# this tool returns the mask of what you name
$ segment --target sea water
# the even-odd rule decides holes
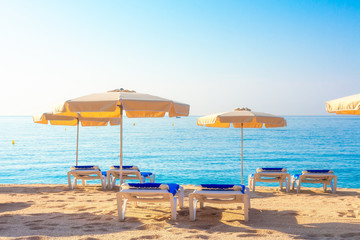
[[[220,183],[241,183],[241,129],[229,128],[209,128],[196,125],[196,116],[177,118],[152,118],[138,119],[124,118],[123,135],[123,165],[136,165],[143,171],[150,171],[156,174],[156,182],[175,182],[181,184]],[[244,184],[247,184],[247,176],[260,167],[286,167],[291,174],[297,174],[306,169],[332,169],[338,177],[338,187],[351,188],[360,188],[360,117],[335,115],[333,116],[291,116],[285,117],[289,126],[281,128],[244,129],[244,169]],[[75,165],[76,141],[76,126],[59,126],[35,124],[30,116],[22,117],[0,117],[0,184],[7,184],[67,184],[67,173],[70,167]],[[80,127],[79,142],[79,165],[97,165],[103,170],[108,170],[111,165],[119,165],[120,139],[120,126],[107,126],[105,127]],[[277,185],[260,183],[259,185]]]

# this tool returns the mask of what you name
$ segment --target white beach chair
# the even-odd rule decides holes
[[[82,185],[86,187],[86,181],[89,180],[99,179],[101,182],[103,189],[107,188],[106,187],[106,172],[104,171],[102,172],[98,166],[90,165],[92,166],[74,166],[70,168],[71,170],[67,173],[69,190],[70,189],[74,189],[74,188],[77,184],[77,180],[82,180]],[[71,176],[75,177],[74,178],[73,183],[71,180]]]
[[[246,223],[249,219],[250,199],[249,189],[243,185],[214,184],[205,184],[201,185],[198,185],[194,191],[194,192],[189,194],[189,206],[190,216],[189,214],[190,221],[196,221],[196,214],[197,202],[200,202],[200,208],[203,208],[205,202],[210,203],[220,204],[243,203],[244,219]]]
[[[323,189],[325,193],[327,189],[327,185],[331,186],[332,193],[336,193],[337,183],[337,177],[332,170],[305,170],[300,174],[296,174],[292,176],[291,180],[292,186],[293,191],[295,187],[295,183],[297,186],[297,193],[299,193],[301,188],[301,183],[319,183],[323,184]]]
[[[249,175],[248,180],[248,186],[250,190],[255,191],[255,183],[258,182],[277,182],[281,185],[280,186],[281,191],[283,189],[283,185],[285,182],[286,192],[289,192],[290,188],[290,183],[291,177],[290,175],[285,168],[258,168],[255,174],[253,174]]]
[[[147,178],[151,183],[155,182],[155,174],[154,174],[150,172],[140,172],[139,168],[136,166],[123,166],[122,175],[123,182],[119,184],[126,183],[126,180],[139,180],[140,183],[145,183]],[[112,166],[111,165],[110,170],[107,171],[107,184],[109,189],[112,189],[116,184],[116,180],[121,178],[120,177],[120,166]]]
[[[183,207],[183,202],[184,192],[183,187],[177,184],[146,183],[125,183],[121,185],[121,191],[117,193],[117,198],[118,214],[120,221],[124,221],[127,201],[133,201],[136,208],[138,202],[169,202],[171,206],[171,220],[176,220],[177,199],[179,202],[180,209]]]

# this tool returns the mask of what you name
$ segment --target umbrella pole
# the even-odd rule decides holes
[[[123,180],[122,177],[122,169],[123,153],[123,145],[122,147],[123,143],[123,107],[121,106],[119,106],[120,110],[120,119],[121,117],[120,122],[120,186],[121,188],[122,180]]]
[[[78,166],[78,151],[79,137],[79,120],[77,117],[77,137],[76,152],[76,166]]]
[[[243,184],[243,123],[241,123],[241,184]]]

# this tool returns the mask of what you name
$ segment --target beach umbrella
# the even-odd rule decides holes
[[[326,103],[326,108],[327,112],[332,113],[340,114],[355,115],[360,115],[360,94],[355,94],[357,95],[353,95],[328,101]]]
[[[120,118],[85,118],[79,115],[73,116],[58,115],[51,113],[44,113],[40,115],[34,115],[32,120],[36,123],[42,124],[46,124],[50,123],[52,125],[75,126],[77,126],[77,132],[76,155],[76,167],[78,164],[78,156],[79,134],[79,124],[80,122],[82,126],[107,126],[109,122],[111,126],[112,125],[119,125],[120,123]]]
[[[287,125],[286,120],[282,117],[277,116],[265,113],[257,112],[253,112],[247,108],[237,108],[233,110],[235,111],[215,114],[198,118],[196,123],[200,126],[212,127],[227,128],[232,124],[234,128],[241,128],[241,184],[243,184],[243,128],[261,128],[264,126],[267,128],[280,127],[284,127]]]
[[[120,118],[120,171],[122,171],[123,151],[123,112],[125,111],[126,117],[132,118],[164,117],[167,112],[170,118],[171,117],[189,116],[190,105],[177,102],[167,99],[147,94],[121,89],[116,89],[114,90],[102,93],[96,93],[65,101],[63,104],[54,107],[53,113],[57,115],[70,116],[74,116],[78,115],[87,118]]]

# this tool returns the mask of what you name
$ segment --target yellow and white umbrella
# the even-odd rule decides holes
[[[116,89],[116,90],[100,93],[92,94],[65,101],[63,104],[57,106],[53,109],[53,113],[57,115],[70,116],[80,116],[84,118],[120,118],[120,170],[122,170],[122,165],[123,155],[122,151],[123,121],[123,112],[125,111],[127,118],[134,118],[163,117],[168,113],[169,117],[188,116],[190,107],[189,105],[177,102],[167,99],[155,96],[122,89]]]
[[[200,126],[212,127],[229,128],[232,123],[234,128],[241,128],[241,182],[243,185],[243,128],[262,128],[264,125],[266,128],[281,127],[285,127],[287,124],[286,120],[282,117],[277,116],[265,113],[253,112],[247,108],[238,108],[231,112],[220,113],[198,118],[197,123]]]
[[[77,126],[77,133],[76,156],[76,167],[78,164],[78,155],[79,135],[79,124],[80,122],[82,126],[107,126],[109,122],[111,126],[112,125],[119,125],[120,123],[120,118],[85,118],[79,115],[77,116],[72,116],[58,115],[51,113],[44,113],[40,115],[34,115],[33,118],[34,123],[45,124],[57,125],[70,126]]]
[[[355,115],[360,115],[360,94],[355,94],[357,95],[353,95],[328,101],[326,103],[326,108],[327,112],[332,113],[340,114]]]

